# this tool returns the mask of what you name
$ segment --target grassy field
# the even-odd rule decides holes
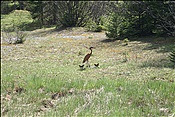
[[[81,28],[76,28],[59,31],[56,31],[52,28],[45,28],[27,32],[28,36],[24,44],[12,45],[1,43],[1,116],[41,116],[45,117],[58,116],[62,117],[75,116],[116,116],[121,117],[126,116],[141,117],[139,116],[150,117],[168,116],[172,117],[175,116],[175,70],[168,57],[170,49],[169,48],[175,44],[171,39],[150,37],[151,38],[128,39],[131,40],[126,46],[123,41],[119,40],[114,41],[106,38],[104,32],[98,33],[86,32]],[[84,70],[79,68],[85,55],[90,52],[86,47],[89,47],[94,45],[93,53],[89,61],[91,67]],[[94,67],[95,62],[100,64],[99,68]]]

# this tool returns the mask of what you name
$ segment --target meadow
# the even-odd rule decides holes
[[[32,31],[26,31],[27,35],[26,41],[22,44],[8,44],[1,42],[1,115],[5,117],[8,116],[18,117],[23,116],[38,116],[45,117],[58,116],[62,117],[77,116],[90,116],[101,117],[101,116],[122,117],[127,116],[138,117],[142,116],[147,117],[154,117],[167,116],[171,117],[175,116],[175,70],[173,65],[169,60],[170,47],[174,46],[175,42],[170,38],[156,37],[134,38],[129,38],[130,41],[127,44],[121,40],[115,40],[109,39],[105,36],[105,32],[88,32],[81,28],[70,28],[58,31],[53,28],[45,28]],[[85,55],[91,51],[86,48],[92,46],[94,47],[92,56],[89,60],[91,67],[87,67],[83,70],[79,68]],[[95,63],[99,63],[99,67],[94,67]]]

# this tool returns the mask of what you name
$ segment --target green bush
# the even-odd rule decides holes
[[[101,32],[103,30],[103,26],[99,25],[97,25],[94,21],[90,20],[86,25],[85,28],[89,31],[97,32]]]
[[[100,20],[98,23],[94,21],[91,19],[90,19],[86,25],[87,26],[85,26],[88,31],[99,32],[104,31],[102,30],[107,30],[107,27],[110,22],[109,21],[109,20],[111,16],[102,16],[101,15]]]
[[[97,25],[94,31],[97,32],[101,32],[102,30],[102,26],[101,25]]]
[[[132,2],[126,1],[128,2],[120,2],[118,5],[118,9],[120,10],[112,14],[111,15],[112,18],[111,19],[107,29],[108,32],[105,34],[110,38],[115,38],[115,39],[119,37],[123,37],[138,36],[145,36],[150,35],[152,34],[152,30],[155,30],[154,19],[150,17],[150,15],[146,12],[140,11],[140,7],[142,7],[140,3],[138,4],[134,4],[136,3]],[[123,10],[119,11],[121,10],[119,9],[125,9]]]
[[[99,23],[102,28],[102,30],[107,30],[107,27],[109,23],[111,16],[109,14],[108,16],[104,15],[106,16],[101,16],[100,19],[100,23]]]
[[[110,38],[117,38],[119,34],[118,28],[119,24],[119,18],[116,14],[112,14],[111,16],[111,20],[110,18],[109,22],[107,26],[107,29],[106,36]]]
[[[96,23],[94,21],[90,20],[89,21],[86,25],[85,27],[87,31],[94,31],[95,27],[96,27]]]
[[[97,32],[101,32],[102,31],[102,27],[101,27],[98,25],[92,20],[90,20],[86,25],[85,27],[87,31]]]
[[[11,32],[15,31],[15,28],[19,28],[21,30],[27,30],[27,25],[32,23],[33,21],[32,17],[30,13],[30,12],[23,10],[14,10],[16,11],[12,11],[10,14],[6,15],[2,15],[1,18],[1,30],[5,30],[4,31],[8,30],[8,32],[11,31]]]
[[[175,65],[175,47],[174,47],[171,52],[169,56],[170,57],[170,61],[174,63]]]

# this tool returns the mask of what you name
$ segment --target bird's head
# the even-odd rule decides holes
[[[91,49],[95,47],[93,47],[88,48]]]

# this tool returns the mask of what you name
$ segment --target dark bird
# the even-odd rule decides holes
[[[83,69],[84,65],[79,65],[80,69]]]
[[[95,67],[97,67],[99,66],[99,63],[95,64],[94,63]]]
[[[90,57],[92,54],[92,48],[93,48],[95,47],[91,47],[89,48],[91,52],[86,55],[83,60],[83,63],[87,62],[87,64]]]

